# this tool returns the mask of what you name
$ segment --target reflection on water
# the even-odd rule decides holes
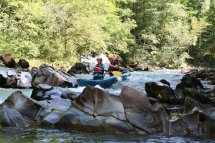
[[[192,142],[196,143],[213,142],[214,138],[192,138],[176,136],[171,136],[157,135],[159,134],[153,135],[134,135],[122,134],[100,133],[86,133],[74,131],[65,131],[54,129],[45,129],[23,128],[10,128],[0,127],[0,143],[23,143],[27,142],[29,143],[34,142],[38,143],[45,142],[57,143],[60,142],[64,143],[79,142],[104,142],[108,143],[117,142],[135,142],[158,143],[177,143],[175,142],[183,143]],[[112,88],[104,90],[114,93],[120,93],[122,86],[129,86],[137,89],[145,93],[144,86],[146,82],[154,81],[158,81],[162,79],[166,79],[170,83],[173,90],[179,82],[183,75],[178,71],[160,71],[158,72],[136,72],[132,73],[128,80],[114,84]],[[19,89],[4,89],[0,88],[0,103],[4,102],[4,101],[10,94]],[[32,91],[31,89],[21,89],[24,95],[29,97]],[[77,77],[82,78],[86,78],[90,79],[92,75],[77,75]],[[211,87],[207,82],[203,81],[204,86]],[[78,88],[77,91],[82,91],[84,88]]]
[[[92,142],[100,142],[109,143],[116,142],[118,143],[123,142],[132,143],[136,142],[153,143],[184,143],[191,142],[198,143],[213,142],[213,139],[207,138],[203,138],[199,139],[195,138],[179,137],[174,136],[154,135],[142,135],[120,134],[115,134],[93,133],[88,133],[73,131],[67,132],[69,131],[65,131],[54,129],[37,129],[15,128],[0,128],[0,142],[3,143],[29,143],[33,142],[38,143],[45,143],[47,142],[52,143],[56,143],[60,142],[65,143],[70,143],[75,142],[73,143]]]

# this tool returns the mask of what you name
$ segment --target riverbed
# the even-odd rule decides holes
[[[59,130],[57,129],[23,128],[0,127],[0,142],[4,143],[8,143],[41,142],[51,142],[55,143],[62,142],[108,142],[106,143],[113,142],[136,142],[159,143],[173,143],[178,142],[183,143],[190,142],[194,142],[198,143],[203,142],[214,142],[215,138],[213,137],[194,137],[174,136],[160,135],[162,134],[148,135],[117,134],[103,133],[88,133],[80,132],[75,130],[73,131]],[[145,93],[145,88],[144,86],[146,82],[154,81],[158,81],[162,79],[166,80],[170,83],[172,88],[175,89],[176,85],[180,83],[180,79],[184,76],[177,70],[174,71],[170,70],[165,71],[147,72],[135,72],[131,73],[131,75],[128,80],[119,82],[115,84],[110,88],[105,90],[114,94],[118,95],[120,93],[122,86],[129,86],[134,88],[140,91]],[[21,90],[26,96],[30,97],[32,90],[30,89],[4,89],[0,88],[0,103],[4,102],[5,99],[12,93],[17,90]],[[215,85],[209,85],[206,81],[202,81],[203,85],[207,88],[213,88]],[[90,79],[92,75],[77,75],[77,78],[86,78]],[[83,87],[75,89],[71,89],[80,92],[84,89]]]

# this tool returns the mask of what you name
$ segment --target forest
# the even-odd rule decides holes
[[[81,56],[93,55],[96,53],[109,53],[122,56],[124,60],[129,61],[129,60],[148,65],[170,68],[177,68],[189,65],[194,66],[208,67],[215,66],[215,0],[0,0],[0,53],[10,53],[16,58],[25,58],[31,61],[43,61],[59,65],[63,64],[72,65],[80,60]]]

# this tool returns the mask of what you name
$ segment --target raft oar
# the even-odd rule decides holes
[[[119,77],[123,76],[121,75],[123,74],[119,71],[113,71],[111,72],[114,76]]]

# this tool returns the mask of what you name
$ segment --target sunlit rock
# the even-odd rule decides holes
[[[31,124],[31,120],[27,118],[24,117],[20,112],[15,109],[12,103],[6,102],[0,105],[0,122],[1,126],[10,127],[29,127]]]
[[[52,86],[69,87],[75,87],[77,86],[77,82],[75,77],[68,74],[60,70],[54,69],[53,67],[45,65],[41,65],[37,73],[33,76],[32,82],[32,86],[35,87],[39,85],[40,84],[47,84]]]
[[[31,86],[32,76],[30,72],[21,72],[17,81],[17,86],[19,87],[26,88],[30,88],[32,85]]]
[[[110,94],[100,89],[88,86],[75,101],[74,104],[75,108],[72,108],[67,112],[59,123],[57,123],[57,126],[61,125],[69,119],[68,121],[72,123],[67,127],[74,128],[78,128],[82,130],[93,131],[93,132],[100,131],[112,131],[116,132],[119,131],[123,132],[134,131],[131,126],[127,121],[125,117],[123,105],[121,101],[120,97]]]
[[[15,70],[15,69],[12,68],[0,67],[0,77],[1,79],[0,86],[6,88],[13,88],[17,87],[17,74]]]
[[[126,120],[125,117],[124,112],[124,108],[122,103],[120,97],[110,94],[98,88],[90,87],[92,86],[87,86],[83,92],[77,98],[74,103],[76,107],[93,116],[112,116],[121,120]]]
[[[40,102],[23,96],[21,92],[18,91],[12,94],[0,107],[0,124],[5,126],[22,127],[30,127],[35,125],[39,125],[43,127],[53,127],[65,129],[86,131],[95,132],[103,131],[106,132],[113,132],[117,133],[119,132],[144,134],[149,133],[162,132],[166,132],[167,126],[167,119],[166,113],[162,106],[158,103],[152,104],[149,102],[148,97],[144,95],[140,92],[132,88],[126,87],[123,88],[120,96],[113,95],[101,89],[88,86],[84,90],[80,95],[72,100],[62,96],[62,94],[69,93],[54,87],[47,85],[39,85],[38,88],[33,91],[32,97],[42,97]],[[49,96],[49,98],[43,98],[43,96]]]
[[[56,127],[61,128],[65,128],[75,130],[73,129],[78,130],[92,132],[97,132],[101,131],[110,132],[126,132],[126,133],[134,131],[133,129],[132,131],[132,127],[128,122],[122,121],[110,116],[97,116],[95,117],[88,114],[76,108],[71,108],[71,109],[67,111],[59,122],[55,124]]]
[[[38,86],[34,88],[32,92],[31,97],[32,98],[39,101],[44,100],[50,100],[56,98],[64,98],[68,99],[73,100],[80,94],[79,92],[75,92],[70,89],[66,88],[57,87],[53,87],[49,85],[43,84],[39,84]]]
[[[167,120],[168,118],[165,111],[162,107],[163,106],[153,105],[154,107],[150,104],[148,97],[142,93],[132,88],[128,87],[123,87],[120,96],[121,98],[124,106],[126,118],[128,119],[129,123],[130,123],[137,128],[142,130],[148,133],[157,132],[166,132],[167,130]]]
[[[10,96],[6,99],[4,103],[0,105],[0,124],[4,126],[21,127],[26,127],[33,126],[40,123],[41,117],[40,113],[45,109],[45,108],[28,98],[23,95],[22,92],[18,91],[16,91]]]
[[[0,80],[1,78],[0,86],[6,88],[30,88],[31,86],[32,77],[30,73],[31,72],[27,72],[20,70],[21,71],[12,68],[0,67]]]

